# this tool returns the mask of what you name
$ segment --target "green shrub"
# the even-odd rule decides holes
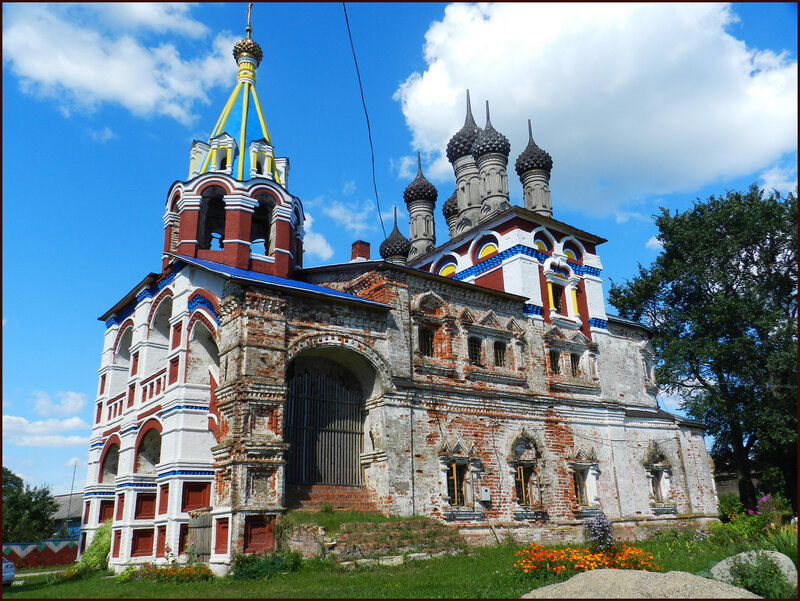
[[[719,514],[722,519],[726,521],[730,519],[732,515],[738,515],[744,513],[744,507],[737,494],[723,494],[718,496],[719,502]]]
[[[752,560],[735,557],[731,566],[731,574],[734,585],[745,589],[764,598],[796,598],[797,589],[788,583],[777,564],[767,554],[759,553]]]
[[[296,571],[302,564],[302,555],[296,551],[288,553],[282,553],[255,555],[238,554],[233,557],[231,565],[231,573],[234,579],[241,580],[266,580],[277,574]]]
[[[764,537],[764,544],[765,548],[785,554],[797,565],[798,547],[798,539],[797,530],[790,526],[770,529]]]
[[[107,569],[108,565],[108,558],[111,546],[111,527],[112,521],[109,519],[97,529],[89,547],[85,550],[80,559],[75,565],[60,573],[58,577],[62,580],[77,580],[83,578],[93,571]]]
[[[753,513],[751,514],[745,514],[733,515],[729,522],[713,524],[709,527],[714,541],[720,544],[724,544],[734,542],[747,541],[751,542],[756,541],[765,534],[765,530],[770,523],[770,516],[766,514]]]
[[[212,570],[206,565],[197,563],[189,565],[172,564],[160,567],[150,563],[146,563],[139,566],[130,566],[117,576],[116,581],[120,583],[147,580],[168,583],[181,583],[205,581],[212,580],[215,576]]]

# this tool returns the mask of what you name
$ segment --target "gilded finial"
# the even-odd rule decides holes
[[[253,5],[253,1],[248,4],[247,15],[246,37],[249,38],[251,37],[252,28],[251,27],[251,10]]]

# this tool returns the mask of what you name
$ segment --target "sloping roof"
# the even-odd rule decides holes
[[[54,495],[54,499],[59,506],[54,515],[54,520],[60,520],[80,518],[82,514],[83,492],[60,495]]]
[[[316,297],[321,297],[342,302],[359,304],[381,309],[389,309],[388,305],[318,285],[301,281],[288,279],[233,267],[202,259],[170,254],[179,260],[236,281],[246,282],[289,291],[294,293]]]

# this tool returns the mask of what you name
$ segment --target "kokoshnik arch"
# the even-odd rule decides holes
[[[535,143],[529,122],[529,142],[514,164],[523,185],[523,207],[511,204],[507,186],[508,140],[492,126],[487,102],[485,127],[475,124],[468,92],[465,124],[446,145],[456,178],[455,191],[441,206],[448,227],[447,240],[437,246],[433,215],[438,193],[420,169],[403,194],[409,210],[409,239],[396,226],[380,247],[381,260],[372,260],[367,242],[355,242],[350,263],[302,269],[304,206],[289,190],[289,160],[276,156],[256,94],[256,71],[263,54],[248,32],[233,50],[239,69],[236,85],[207,142],[195,141],[190,148],[188,180],[174,182],[167,194],[161,271],[147,275],[100,318],[106,326],[89,455],[81,553],[103,521],[113,519],[112,567],[163,557],[167,546],[185,559],[189,527],[208,527],[210,534],[194,552],[222,572],[235,552],[259,552],[274,549],[273,527],[287,509],[331,505],[401,515],[418,514],[452,522],[470,539],[491,538],[493,525],[501,524],[520,541],[580,536],[582,520],[601,510],[625,532],[704,521],[716,517],[716,491],[700,425],[657,408],[650,332],[644,326],[605,313],[598,246],[606,240],[554,219],[549,182],[554,160]]]

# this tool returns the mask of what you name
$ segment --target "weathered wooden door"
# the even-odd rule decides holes
[[[300,484],[358,485],[362,483],[360,461],[363,432],[364,395],[360,384],[354,375],[337,363],[323,358],[315,358],[297,362],[290,368],[286,414],[285,438],[290,445],[287,458],[287,484]]]
[[[196,560],[202,562],[207,562],[210,560],[211,540],[211,532],[212,516],[207,512],[195,517],[190,517],[189,525],[188,540],[189,546],[194,540],[194,551],[196,554]],[[191,546],[187,547],[191,550]]]

